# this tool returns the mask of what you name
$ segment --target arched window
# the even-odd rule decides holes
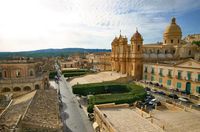
[[[137,48],[138,51],[140,51],[140,45],[138,45]]]
[[[36,90],[40,89],[40,86],[37,84],[36,83],[35,88]]]
[[[10,92],[11,91],[10,88],[4,88],[3,87],[2,92]]]
[[[31,91],[31,88],[28,86],[27,86],[22,89],[25,91]]]
[[[21,73],[20,74],[20,70],[16,70],[16,77],[20,77]]]
[[[0,71],[0,78],[4,77],[2,75],[2,71]]]
[[[21,91],[21,88],[20,87],[17,87],[13,88],[13,90],[14,92]]]
[[[191,55],[191,50],[189,50],[188,55]]]
[[[33,76],[33,70],[30,70],[30,76]]]

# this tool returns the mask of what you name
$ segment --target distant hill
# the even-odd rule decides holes
[[[43,57],[47,57],[64,56],[69,56],[71,54],[81,53],[85,53],[102,52],[109,52],[112,50],[108,49],[92,49],[76,48],[64,48],[62,49],[44,49],[31,51],[15,52],[0,52],[0,59],[4,59],[14,57],[32,57],[36,58]]]

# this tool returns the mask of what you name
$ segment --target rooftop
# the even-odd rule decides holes
[[[157,121],[164,124],[165,126],[165,131],[170,132],[182,132],[187,130],[189,132],[196,132],[200,130],[200,113],[196,111],[196,112],[187,111],[179,110],[172,110],[166,109],[168,110],[153,110],[152,115]]]
[[[104,113],[105,116],[106,114],[106,119],[110,122],[115,129],[120,132],[134,132],[132,131],[139,132],[159,132],[162,130],[157,126],[155,126],[147,120],[140,116],[136,111],[136,109],[124,108],[120,107],[116,108],[117,107],[113,108],[99,108],[102,113]]]
[[[55,129],[60,128],[61,120],[60,122],[59,113],[58,99],[56,91],[52,89],[48,90],[38,90],[19,97],[13,100],[9,107],[4,111],[2,115],[0,115],[0,125],[5,126],[9,127],[7,128],[12,128],[18,125],[18,123],[22,124],[22,128],[23,127],[40,128]]]

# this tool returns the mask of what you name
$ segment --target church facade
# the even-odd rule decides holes
[[[166,28],[163,34],[163,42],[160,42],[152,44],[143,44],[143,38],[141,34],[137,31],[132,35],[130,44],[128,44],[128,41],[126,37],[121,35],[121,33],[119,37],[115,37],[111,44],[112,46],[111,60],[112,64],[112,70],[115,71],[119,72],[123,74],[126,74],[133,77],[133,79],[140,80],[142,79],[143,73],[143,64],[146,63],[150,62],[150,63],[154,62],[155,63],[165,61],[172,61],[183,60],[189,58],[194,58],[195,54],[197,54],[200,50],[197,45],[182,40],[182,32],[180,26],[176,23],[176,19],[172,18],[171,22]]]

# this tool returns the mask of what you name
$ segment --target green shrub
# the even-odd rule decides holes
[[[93,104],[89,104],[87,108],[87,112],[89,113],[93,113],[93,112],[94,105]]]
[[[64,74],[65,73],[69,73],[82,72],[89,72],[89,70],[85,69],[78,69],[74,70],[63,70],[62,73]]]
[[[54,79],[54,78],[57,74],[57,72],[55,70],[54,72],[50,72],[49,75],[49,79]]]
[[[105,84],[101,83],[97,83],[93,84],[88,84],[76,85],[72,87],[74,95],[75,94],[77,94],[85,96],[91,94],[95,95],[97,94],[112,93],[123,93],[130,92],[131,89],[125,84],[117,84],[103,83]]]
[[[86,74],[85,72],[75,72],[73,73],[64,73],[64,77],[71,77],[78,76]]]

